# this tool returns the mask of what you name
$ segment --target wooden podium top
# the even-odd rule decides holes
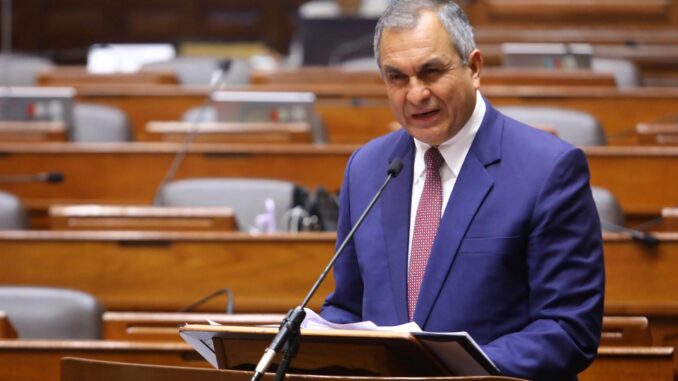
[[[466,335],[448,335],[442,336],[434,334],[384,331],[301,329],[299,352],[292,362],[290,373],[305,373],[329,375],[360,376],[405,377],[424,376],[428,377],[445,376],[484,376],[495,375],[499,372]],[[186,325],[180,329],[181,336],[215,367],[233,370],[251,370],[257,364],[265,349],[277,333],[279,328],[205,325]]]

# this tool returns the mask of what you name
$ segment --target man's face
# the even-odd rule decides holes
[[[382,73],[386,85],[390,106],[398,122],[414,137],[430,145],[437,146],[455,135],[464,125],[470,117],[475,106],[476,92],[480,85],[480,72],[482,65],[482,58],[477,50],[470,54],[468,65],[463,65],[462,60],[452,45],[449,35],[434,13],[426,11],[420,15],[417,26],[412,29],[385,28],[382,34],[380,48]]]

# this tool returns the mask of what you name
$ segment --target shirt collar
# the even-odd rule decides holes
[[[459,174],[462,165],[480,126],[486,111],[486,106],[480,92],[476,90],[476,101],[473,113],[464,126],[451,138],[439,145],[438,148],[445,161],[444,165],[452,172],[455,177]],[[414,165],[414,179],[416,180],[424,174],[425,169],[424,154],[430,145],[414,138],[415,148],[416,146]]]

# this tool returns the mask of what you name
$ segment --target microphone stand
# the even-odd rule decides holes
[[[285,354],[277,369],[275,381],[281,381],[286,373],[292,360],[296,355],[299,346],[300,326],[306,315],[305,308],[329,272],[340,255],[380,196],[393,177],[396,177],[402,169],[403,164],[401,159],[396,158],[391,161],[388,170],[386,179],[341,244],[300,305],[290,311],[280,324],[278,333],[264,353],[256,367],[253,375],[250,381],[260,381],[266,371],[269,367],[274,357],[283,347]]]

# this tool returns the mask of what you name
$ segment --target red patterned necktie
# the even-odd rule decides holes
[[[415,220],[409,264],[408,279],[408,308],[409,320],[412,322],[422,281],[436,234],[440,223],[442,204],[442,187],[439,169],[444,160],[438,149],[432,147],[427,150],[424,157],[426,168],[425,185],[417,209]]]

